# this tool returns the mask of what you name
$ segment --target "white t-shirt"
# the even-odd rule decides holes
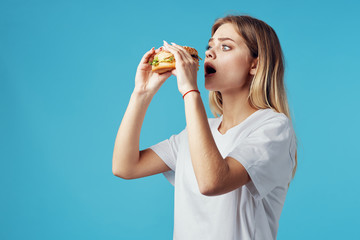
[[[174,193],[174,227],[173,240],[246,240],[250,239],[265,240],[276,239],[279,221],[295,162],[295,152],[296,148],[293,127],[291,121],[282,113],[278,113],[271,109],[259,109],[242,122],[228,130],[224,135],[217,131],[223,117],[208,119],[214,140],[223,158],[232,157],[241,163],[247,171],[251,179],[249,183],[233,191],[217,196],[206,196],[200,193],[190,156],[188,137],[186,128],[178,134],[150,147],[172,170],[162,173],[175,188]]]

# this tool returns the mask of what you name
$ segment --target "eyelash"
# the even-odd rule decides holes
[[[209,50],[211,48],[208,44],[206,47],[206,50]],[[224,44],[220,46],[225,46],[229,48],[230,48],[230,47]]]

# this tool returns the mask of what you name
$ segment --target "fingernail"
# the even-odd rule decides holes
[[[175,45],[175,43],[171,42],[172,45]]]
[[[166,44],[169,44],[164,40],[162,41]]]

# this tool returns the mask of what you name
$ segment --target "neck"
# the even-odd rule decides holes
[[[240,90],[236,89],[238,90],[233,90],[222,92],[223,114],[223,118],[219,128],[224,132],[233,127],[239,124],[256,111],[259,109],[252,108],[249,103],[247,99],[248,94],[249,90]]]

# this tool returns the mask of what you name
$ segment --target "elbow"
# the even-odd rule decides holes
[[[112,168],[112,172],[114,176],[124,179],[129,179],[128,176],[127,177],[125,173],[124,175],[124,171],[121,171],[121,168],[115,164],[116,162],[115,158],[113,157],[112,163],[113,161]]]
[[[206,175],[206,178],[202,178],[198,177],[196,178],[198,185],[199,192],[203,195],[208,196],[213,196],[216,189],[215,189],[218,181],[214,179],[209,177],[209,175]]]
[[[207,196],[211,196],[211,195],[210,191],[204,190],[202,190],[200,191],[202,195]]]
[[[117,177],[121,177],[117,170],[116,171],[113,167],[112,171],[113,175]]]
[[[203,195],[208,196],[215,196],[214,193],[215,191],[213,187],[209,184],[205,185],[199,186],[200,193]]]
[[[113,175],[117,177],[120,177],[117,171],[116,170],[115,171],[113,167],[112,171]]]
[[[112,171],[113,175],[117,177],[121,177],[119,175],[119,171],[118,170],[115,166],[114,162],[115,162],[113,157]]]
[[[215,193],[211,190],[201,190],[201,194],[205,196],[214,196],[217,194],[213,194]]]
[[[125,180],[131,180],[132,178],[128,176],[127,175],[122,173],[114,168],[112,170],[113,175],[117,177],[121,178]]]

